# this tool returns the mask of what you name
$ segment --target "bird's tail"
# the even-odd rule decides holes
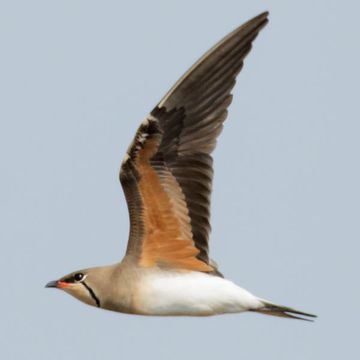
[[[270,315],[280,317],[303,320],[308,321],[315,321],[312,319],[317,317],[318,316],[300,311],[294,309],[289,307],[278,305],[272,303],[261,299],[261,303],[262,301],[263,307],[259,308],[260,309],[252,310],[266,315]],[[296,315],[301,315],[299,316]]]

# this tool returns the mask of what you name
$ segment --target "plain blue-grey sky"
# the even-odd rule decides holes
[[[360,148],[359,84],[360,42],[359,2],[355,1],[184,1],[131,1],[47,0],[17,1],[0,2],[0,182],[1,294],[0,355],[2,359],[222,359],[354,359],[358,357],[359,322],[360,180],[359,162]],[[211,254],[227,277],[259,296],[320,315],[314,324],[251,314],[229,315],[210,318],[158,318],[130,316],[92,308],[59,291],[44,289],[45,283],[76,269],[117,262],[124,254],[128,233],[128,214],[118,176],[120,162],[140,122],[186,69],[211,46],[235,27],[264,10],[270,10],[270,22],[257,39],[238,79],[229,116],[215,152],[215,173],[212,214]]]

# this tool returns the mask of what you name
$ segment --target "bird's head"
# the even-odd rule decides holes
[[[45,287],[50,288],[55,288],[63,290],[76,298],[81,301],[90,305],[94,306],[101,307],[100,299],[97,293],[98,286],[101,281],[102,273],[101,268],[89,268],[91,269],[80,270],[69,274],[57,280],[48,282]]]

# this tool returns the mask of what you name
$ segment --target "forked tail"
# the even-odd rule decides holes
[[[260,300],[263,304],[265,306],[259,309],[253,310],[254,311],[267,315],[296,319],[308,321],[314,321],[314,320],[310,318],[316,318],[317,316],[315,315],[299,311],[289,307],[274,304],[264,300]],[[300,316],[295,316],[297,315],[302,315]]]

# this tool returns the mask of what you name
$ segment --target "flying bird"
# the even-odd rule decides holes
[[[213,161],[211,154],[216,145],[216,139],[222,130],[232,98],[231,92],[235,84],[236,77],[242,69],[244,60],[252,48],[252,43],[268,21],[268,13],[264,12],[236,29],[212,48],[189,69],[142,122],[121,164],[120,179],[126,198],[130,220],[130,230],[126,254],[120,263],[77,271],[49,283],[45,286],[61,289],[85,303],[101,308],[130,314],[166,316],[203,316],[250,311],[283,317],[309,320],[315,316],[259,298],[223,277],[216,264],[209,256],[210,206],[213,172]]]

